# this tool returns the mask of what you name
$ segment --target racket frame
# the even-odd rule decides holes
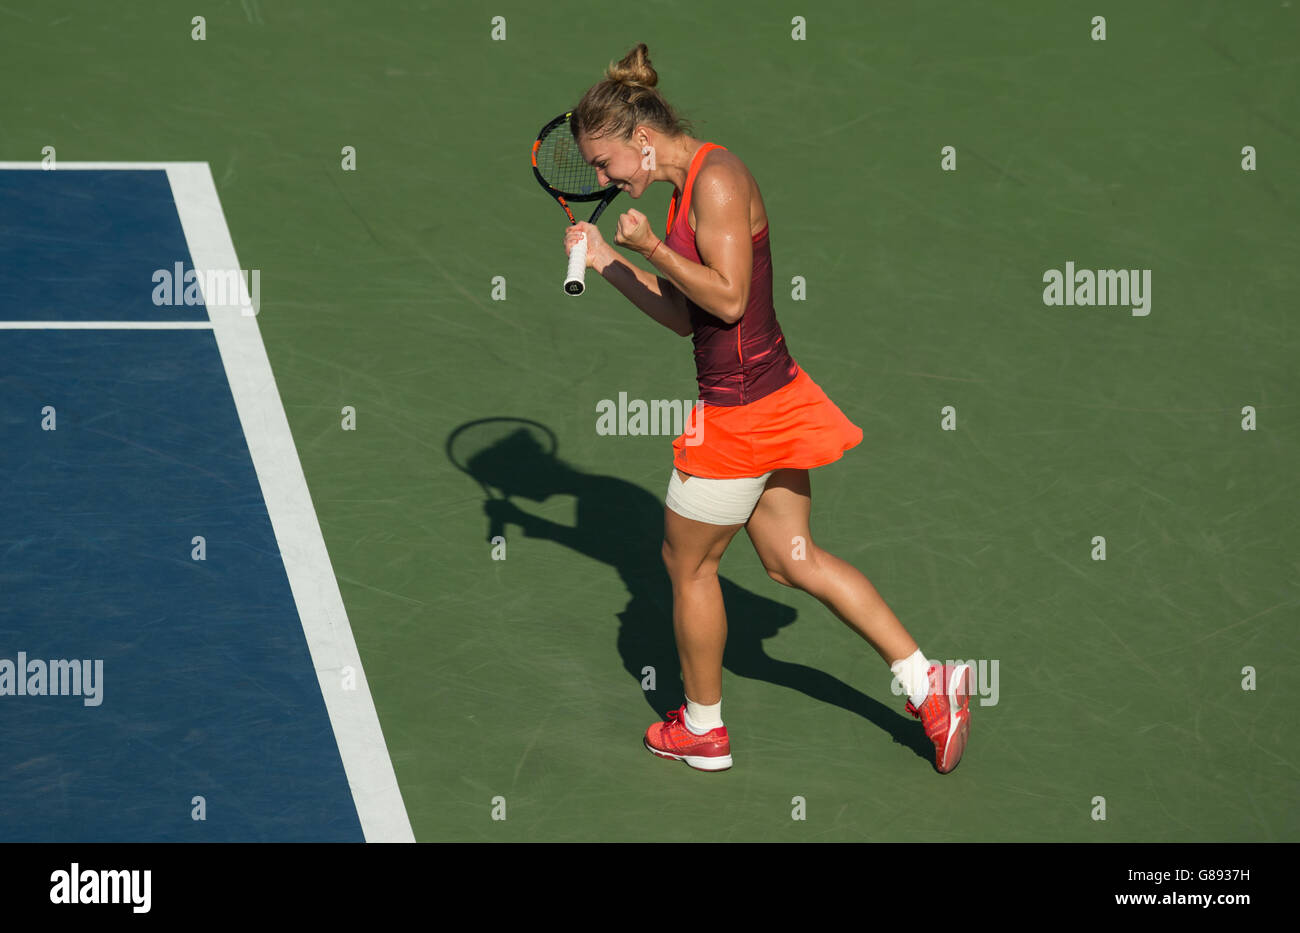
[[[537,164],[537,155],[544,141],[550,133],[568,129],[568,123],[573,111],[568,111],[549,121],[538,134],[531,151],[531,162],[534,175],[543,189],[557,201],[564,210],[572,226],[577,222],[569,203],[600,201],[587,222],[595,225],[604,211],[621,190],[616,184],[586,194],[561,191],[546,181]],[[585,278],[587,245],[585,238],[570,250],[569,260],[564,287],[565,293],[574,296],[582,294],[585,289]]]

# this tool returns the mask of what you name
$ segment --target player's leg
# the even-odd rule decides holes
[[[917,644],[868,579],[852,565],[816,546],[810,531],[811,494],[808,470],[779,470],[772,475],[746,526],[747,533],[767,572],[777,582],[804,590],[817,598],[851,628],[871,644],[890,665],[917,652]]]
[[[672,584],[674,600],[673,621],[687,698],[700,704],[713,705],[721,700],[722,662],[726,638],[726,617],[717,572],[721,557],[743,523],[719,524],[688,518],[666,505],[662,556]],[[687,477],[684,481],[686,485],[699,479]]]
[[[816,546],[810,533],[811,488],[807,470],[779,470],[772,475],[747,524],[747,532],[768,574],[780,583],[808,591],[874,647],[909,694],[908,711],[922,722],[936,749],[935,766],[942,774],[952,770],[962,758],[969,733],[970,666],[932,664],[868,579],[853,566]]]
[[[749,516],[761,494],[767,475],[738,479],[705,479],[673,470],[666,499],[663,559],[672,583],[674,598],[674,624],[687,702],[676,711],[668,712],[668,721],[652,724],[645,734],[645,747],[659,757],[680,760],[694,768],[709,771],[724,771],[732,766],[730,740],[721,716],[722,661],[726,638],[726,618],[717,571],[723,552]]]

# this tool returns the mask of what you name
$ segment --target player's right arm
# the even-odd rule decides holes
[[[684,294],[670,281],[629,263],[604,241],[596,226],[580,222],[569,227],[565,237],[566,256],[580,233],[586,233],[588,246],[587,264],[612,284],[635,305],[654,320],[681,336],[689,336],[693,331]]]

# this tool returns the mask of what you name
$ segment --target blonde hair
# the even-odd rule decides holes
[[[592,138],[610,136],[620,140],[630,139],[636,126],[646,124],[665,134],[675,136],[691,132],[690,123],[681,118],[656,89],[658,76],[649,59],[647,45],[639,43],[620,61],[606,68],[606,78],[588,90],[573,112],[570,127],[575,140],[582,134]]]

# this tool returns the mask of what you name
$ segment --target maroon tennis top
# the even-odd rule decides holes
[[[715,406],[739,406],[761,399],[793,381],[799,372],[786,347],[782,331],[776,319],[772,295],[772,272],[768,225],[753,238],[753,269],[748,301],[743,315],[737,322],[728,324],[688,299],[700,401]],[[726,147],[706,142],[695,155],[689,168],[684,193],[675,189],[669,207],[665,245],[688,260],[703,265],[696,248],[695,233],[689,225],[689,209],[693,184],[706,154],[711,150]]]

